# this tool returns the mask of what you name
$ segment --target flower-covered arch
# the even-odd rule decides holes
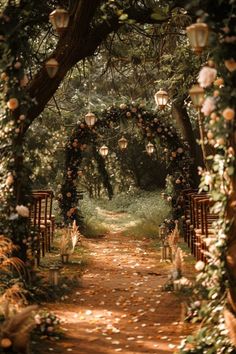
[[[171,195],[163,194],[166,199],[172,203],[173,209],[173,218],[179,217],[180,213],[179,197],[182,190],[190,187],[191,183],[190,171],[192,162],[190,156],[188,143],[184,141],[177,129],[173,125],[168,122],[168,114],[163,111],[160,113],[156,111],[148,109],[143,105],[132,102],[131,104],[122,104],[118,106],[113,105],[100,113],[96,114],[97,120],[92,127],[88,126],[85,122],[78,122],[67,141],[65,153],[66,153],[65,163],[64,178],[59,199],[59,203],[65,222],[69,222],[76,217],[79,224],[81,221],[78,216],[78,194],[76,186],[80,173],[80,168],[85,151],[89,149],[97,163],[99,173],[102,177],[104,187],[107,191],[110,199],[112,198],[113,192],[108,172],[106,169],[104,157],[100,155],[99,150],[105,139],[104,134],[114,126],[120,129],[120,137],[125,134],[120,128],[127,124],[133,124],[134,128],[138,130],[144,145],[151,141],[158,149],[158,155],[163,162],[165,162],[169,176],[168,184],[172,184]]]

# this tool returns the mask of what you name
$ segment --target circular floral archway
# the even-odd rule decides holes
[[[94,126],[90,127],[84,122],[78,122],[73,131],[66,144],[66,152],[64,178],[59,199],[59,203],[66,224],[76,218],[79,225],[81,222],[78,211],[78,193],[76,188],[81,172],[81,165],[85,152],[89,149],[97,163],[99,175],[101,175],[104,187],[107,191],[110,200],[113,195],[113,191],[108,172],[106,168],[104,157],[100,155],[99,150],[102,144],[107,143],[107,132],[115,127],[118,129],[117,140],[125,133],[124,127],[128,125],[132,124],[134,129],[138,130],[144,145],[151,141],[157,149],[158,146],[158,154],[163,163],[165,162],[169,176],[168,183],[172,183],[171,195],[164,194],[165,198],[172,203],[173,209],[173,218],[176,219],[181,215],[181,208],[179,204],[181,191],[191,186],[191,180],[190,171],[192,163],[189,152],[189,145],[183,139],[178,131],[173,125],[168,122],[168,114],[163,111],[160,113],[156,111],[147,109],[144,105],[133,103],[129,104],[122,104],[118,106],[112,106],[105,110],[96,114],[97,120]]]

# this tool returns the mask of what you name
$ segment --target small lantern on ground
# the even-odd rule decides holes
[[[167,92],[161,89],[160,90],[156,92],[154,96],[156,104],[158,105],[156,106],[162,110],[165,108],[169,97]]]
[[[57,74],[59,66],[59,64],[56,59],[52,58],[48,60],[45,64],[46,69],[49,77],[51,78],[55,77],[56,73]]]
[[[159,225],[159,236],[162,242],[164,242],[167,235],[167,230],[165,225],[163,223],[160,227]]]
[[[57,266],[51,266],[49,269],[49,281],[52,286],[58,286],[59,282],[59,276],[60,268]]]
[[[99,152],[102,157],[106,157],[108,154],[108,147],[105,145],[103,145],[99,150]]]
[[[153,154],[154,150],[154,146],[150,141],[146,146],[146,150],[148,154],[149,155]]]
[[[85,121],[88,126],[89,127],[93,127],[95,124],[97,119],[96,118],[95,114],[91,112],[88,112],[85,116]]]
[[[49,18],[50,21],[56,31],[60,34],[68,27],[69,19],[69,14],[67,10],[58,8],[50,13]]]
[[[189,91],[190,96],[193,103],[195,107],[199,109],[202,105],[204,101],[204,94],[205,94],[204,90],[201,86],[196,84],[197,85],[193,85],[191,89]]]
[[[190,44],[193,50],[196,54],[200,55],[205,47],[207,46],[209,34],[209,30],[207,24],[199,22],[196,23],[191,25],[186,28],[188,38],[190,42]]]
[[[61,254],[61,260],[63,264],[65,264],[69,263],[69,254],[67,253],[63,254]]]
[[[119,147],[121,150],[125,150],[126,149],[128,144],[128,140],[124,137],[123,137],[119,139],[118,142]]]

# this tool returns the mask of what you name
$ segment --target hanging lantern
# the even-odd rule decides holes
[[[100,155],[104,157],[106,157],[108,154],[108,147],[104,145],[99,149],[99,151]]]
[[[193,103],[195,107],[199,109],[202,105],[204,101],[204,90],[201,86],[196,84],[197,85],[193,85],[191,89],[189,91],[190,96]]]
[[[56,59],[52,58],[48,60],[45,64],[46,69],[49,77],[51,78],[55,77],[55,76],[57,73],[59,66],[59,64]]]
[[[154,151],[154,146],[150,141],[146,146],[146,150],[149,155],[151,155]]]
[[[119,139],[118,142],[119,147],[121,150],[125,150],[126,149],[128,144],[128,140],[124,137],[123,137]]]
[[[161,89],[160,90],[156,92],[154,96],[156,104],[157,104],[158,108],[163,109],[164,109],[167,103],[169,97],[168,96],[167,92]]]
[[[69,13],[65,9],[61,9],[59,8],[50,13],[49,18],[50,21],[54,28],[59,34],[63,32],[68,26],[69,20]]]
[[[188,38],[191,46],[194,52],[199,55],[207,45],[208,41],[209,33],[209,29],[207,25],[207,24],[199,22],[196,23],[191,25],[186,28]]]
[[[96,118],[95,114],[94,114],[90,112],[88,112],[85,116],[85,121],[88,126],[91,127],[95,125],[97,119]]]

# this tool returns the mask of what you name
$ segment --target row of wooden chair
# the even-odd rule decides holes
[[[44,257],[46,252],[50,252],[53,240],[55,228],[55,218],[52,213],[53,199],[53,192],[50,190],[34,190],[32,193],[32,202],[30,210],[30,215],[31,229],[34,237],[33,250],[33,257],[35,260],[37,266],[39,266],[41,257]]]
[[[206,253],[208,249],[208,240],[210,237],[214,237],[215,233],[214,225],[213,223],[217,220],[218,216],[211,211],[213,203],[210,198],[209,194],[205,192],[200,193],[196,190],[184,190],[182,195],[183,199],[184,217],[183,226],[184,236],[185,240],[190,248],[192,253],[196,258],[197,260],[201,260],[206,261]]]

